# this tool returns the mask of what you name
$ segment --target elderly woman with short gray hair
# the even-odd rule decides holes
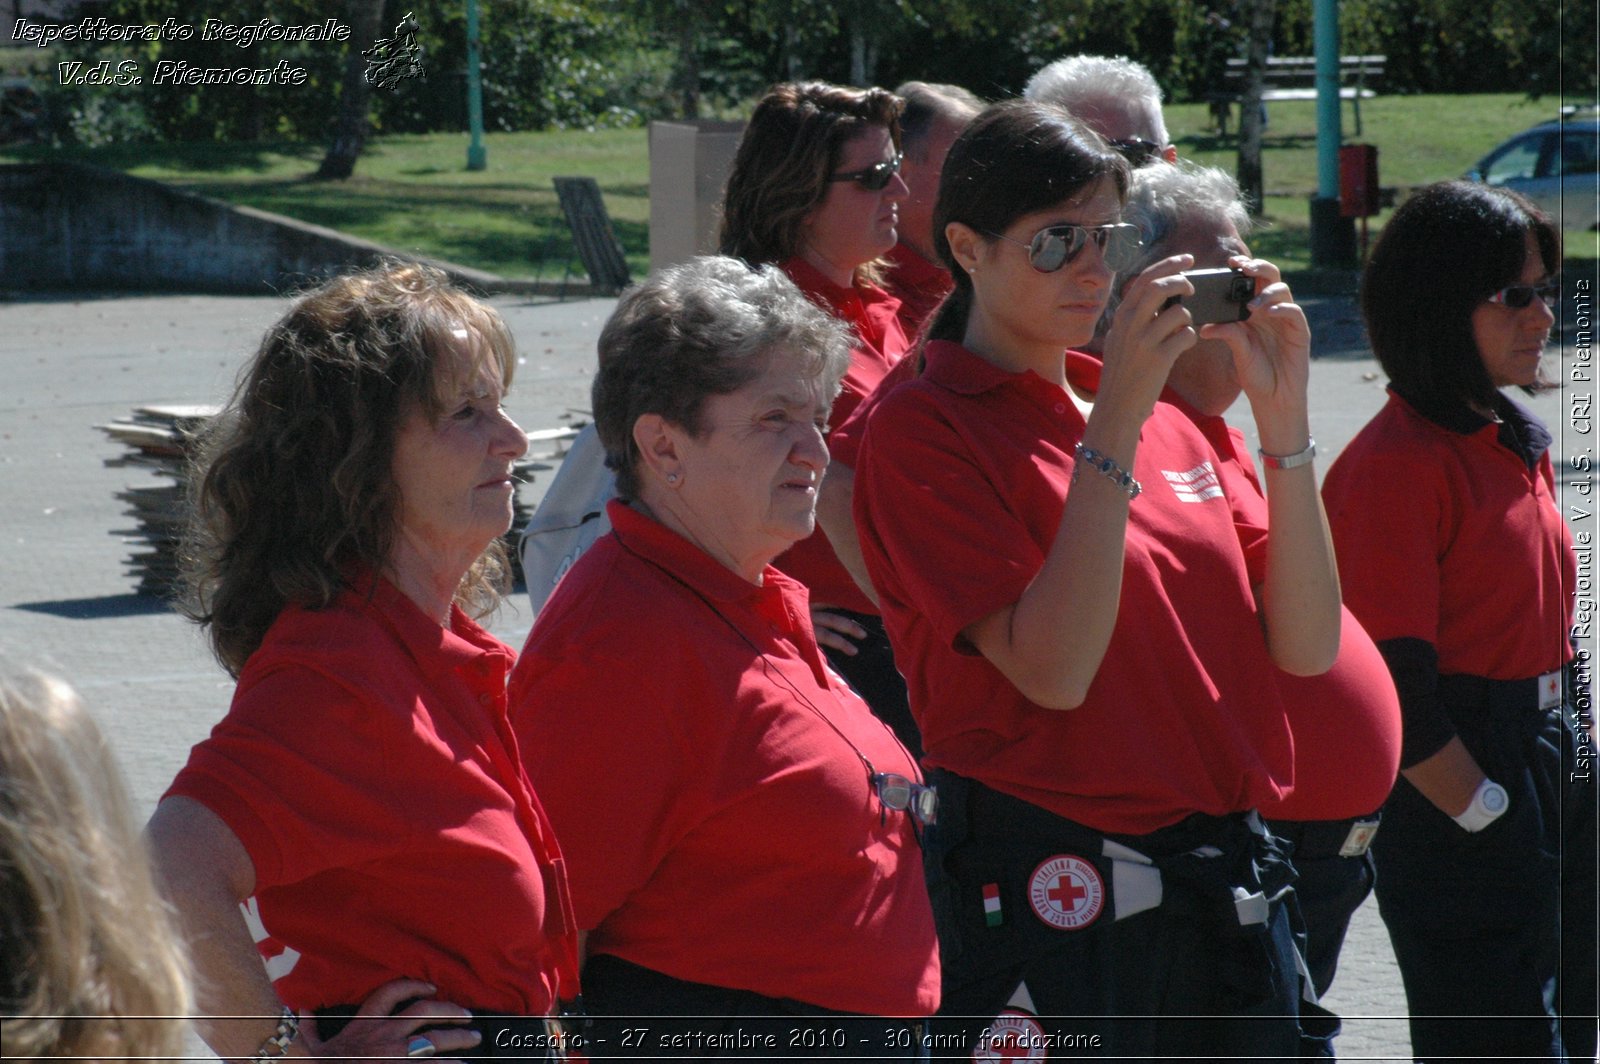
[[[862,1036],[875,1054],[917,1055],[914,1022],[938,1006],[938,951],[921,871],[920,830],[936,816],[935,798],[897,738],[824,663],[810,622],[805,588],[770,563],[814,528],[816,495],[829,458],[822,436],[851,351],[848,329],[809,301],[777,268],[710,256],[656,273],[623,299],[602,334],[593,410],[621,497],[608,507],[613,529],[580,558],[541,612],[511,679],[512,712],[529,772],[564,844],[578,926],[586,932],[585,993],[596,1023],[590,1054],[648,1055],[670,1044],[623,1045],[620,1014],[684,1017],[679,1026],[653,1021],[651,1039],[675,1031],[703,1052],[722,1047],[786,1058],[862,1053]],[[850,1015],[898,1017],[905,1023],[875,1021],[846,1036]]]

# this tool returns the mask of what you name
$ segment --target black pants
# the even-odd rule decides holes
[[[788,1059],[843,1058],[924,1060],[922,1022],[838,1012],[790,999],[777,999],[746,991],[680,980],[605,953],[589,957],[583,972],[588,1019],[581,1051],[590,1059],[620,1060],[666,1058],[686,1059],[741,1058]]]
[[[1358,856],[1340,856],[1340,850],[1356,822],[1377,820],[1377,813],[1367,817],[1330,821],[1289,821],[1274,819],[1267,824],[1272,833],[1284,840],[1297,873],[1295,895],[1305,926],[1305,956],[1318,997],[1325,995],[1332,984],[1352,916],[1374,889],[1374,858],[1369,850]]]
[[[1510,810],[1479,833],[1465,832],[1402,777],[1385,808],[1383,827],[1374,842],[1380,912],[1388,929],[1406,988],[1414,1056],[1427,1064],[1487,1057],[1592,1060],[1596,1046],[1596,792],[1592,769],[1593,736],[1588,731],[1588,769],[1581,767],[1572,705],[1540,711],[1531,685],[1497,684],[1471,677],[1441,677],[1441,690],[1459,736],[1487,775],[1507,788]]]
[[[868,634],[856,643],[857,653],[851,656],[829,647],[823,647],[828,662],[850,685],[878,718],[888,725],[915,759],[919,761],[922,755],[920,732],[910,712],[906,685],[896,666],[882,617],[839,609],[828,611],[844,616],[865,628]]]
[[[1160,883],[1158,894],[1134,889],[1135,871],[1108,857],[1107,836],[952,773],[933,771],[941,799],[940,821],[929,833],[925,851],[943,966],[943,1005],[932,1026],[936,1050],[971,1051],[988,1039],[1009,1050],[1048,1049],[1050,1056],[1259,1058],[1286,1059],[1324,1054],[1337,1024],[1318,1009],[1316,1038],[1301,1034],[1302,982],[1294,932],[1292,869],[1271,838],[1252,832],[1246,817],[1194,817],[1151,835],[1109,839],[1151,858]],[[1052,890],[1072,896],[1077,919],[1096,913],[1076,927],[1046,920]],[[1064,857],[1081,875],[1074,884],[1050,878]],[[1253,907],[1235,903],[1235,888],[1256,899]],[[1099,901],[1083,908],[1083,886]],[[1142,910],[1134,899],[1141,892],[1152,907]]]

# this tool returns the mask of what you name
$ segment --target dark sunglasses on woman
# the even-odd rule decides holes
[[[1040,229],[1026,244],[998,233],[988,232],[990,236],[1028,248],[1029,264],[1037,271],[1043,273],[1055,272],[1075,260],[1091,239],[1100,250],[1106,265],[1114,271],[1121,271],[1132,264],[1142,244],[1138,227],[1127,223],[1116,223],[1100,226],[1058,225]]]
[[[854,181],[867,191],[879,191],[885,188],[900,169],[904,153],[897,152],[893,158],[859,170],[835,173],[829,178],[829,182]]]
[[[1486,302],[1503,305],[1518,310],[1526,308],[1537,298],[1552,310],[1556,307],[1560,292],[1559,284],[1552,281],[1536,285],[1518,285],[1508,286],[1493,293],[1487,297]]]

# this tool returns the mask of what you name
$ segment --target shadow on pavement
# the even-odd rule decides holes
[[[171,612],[172,607],[168,602],[158,597],[133,593],[100,597],[18,604],[14,608],[69,619],[90,620]]]

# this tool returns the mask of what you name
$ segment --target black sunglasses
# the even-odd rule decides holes
[[[1138,227],[1127,223],[1115,223],[1101,226],[1059,225],[1041,229],[1026,243],[990,231],[988,235],[1028,248],[1030,266],[1040,273],[1055,272],[1073,261],[1092,239],[1100,250],[1108,267],[1114,271],[1123,270],[1132,264],[1142,244]]]
[[[1503,305],[1513,309],[1523,309],[1531,305],[1535,298],[1543,302],[1546,307],[1553,310],[1556,306],[1560,295],[1559,285],[1552,281],[1536,285],[1518,285],[1508,286],[1493,293],[1487,297],[1486,302]]]
[[[897,152],[892,159],[878,163],[863,169],[852,171],[835,173],[827,180],[831,182],[848,181],[855,181],[863,188],[870,191],[879,191],[885,188],[900,169],[904,153]]]
[[[1142,167],[1158,156],[1162,150],[1162,145],[1139,138],[1108,139],[1107,143],[1123,157],[1134,168]]]

